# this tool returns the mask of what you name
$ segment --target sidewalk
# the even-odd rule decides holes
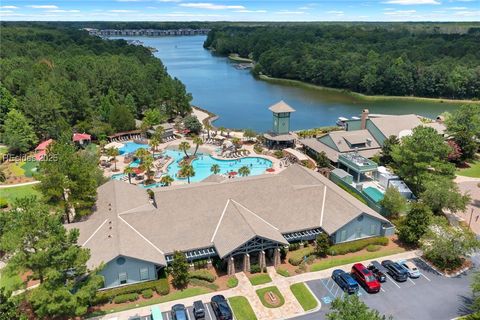
[[[249,301],[259,320],[263,320],[284,319],[300,315],[305,313],[300,305],[290,290],[290,285],[297,283],[320,279],[330,277],[333,269],[341,269],[349,272],[354,263],[315,272],[310,272],[289,277],[285,277],[278,275],[273,267],[266,268],[273,282],[253,287],[243,271],[236,274],[239,281],[238,286],[231,289],[209,293],[179,300],[171,301],[155,305],[163,311],[170,310],[172,306],[179,303],[190,306],[197,300],[201,300],[208,303],[213,295],[223,294],[227,298],[237,296],[245,296]],[[285,304],[278,308],[267,308],[263,306],[255,291],[262,288],[276,285],[285,299]],[[135,316],[146,316],[150,314],[150,309],[152,306],[143,307],[115,313],[103,316],[92,318],[98,320],[127,320]],[[405,259],[410,259],[419,256],[419,251],[409,251],[402,253],[383,257],[380,259],[390,259],[394,260]],[[361,262],[366,264],[371,260],[367,260]]]
[[[9,188],[19,187],[23,186],[32,185],[40,183],[40,181],[30,181],[32,182],[28,182],[16,184],[0,185],[0,189]]]

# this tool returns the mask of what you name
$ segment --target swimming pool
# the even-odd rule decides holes
[[[133,142],[126,142],[123,147],[119,148],[119,154],[131,153],[135,153],[135,151],[141,148],[148,149],[150,145],[146,144],[141,144]]]
[[[384,195],[381,191],[374,187],[368,187],[364,189],[363,188],[363,193],[365,194],[372,200],[376,203],[380,202],[384,197]]]

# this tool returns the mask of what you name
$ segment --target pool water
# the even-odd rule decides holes
[[[372,200],[376,203],[380,202],[384,197],[384,195],[381,191],[376,188],[372,187],[368,187],[364,189],[363,188],[363,193],[364,193]]]
[[[135,151],[141,148],[148,149],[150,145],[146,144],[141,144],[133,142],[126,142],[122,148],[119,148],[119,154],[124,155],[122,154],[135,153]]]

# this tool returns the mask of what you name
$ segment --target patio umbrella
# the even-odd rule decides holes
[[[233,171],[229,172],[230,177],[231,176],[234,176],[238,174],[237,172]]]
[[[145,170],[140,169],[142,168],[136,167],[138,168],[134,168],[133,171],[134,173],[138,175],[139,174],[140,174]]]
[[[269,168],[265,170],[268,172],[273,172],[276,170],[273,168]]]

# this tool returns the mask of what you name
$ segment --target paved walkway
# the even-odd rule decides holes
[[[40,181],[30,181],[32,182],[28,182],[16,184],[0,185],[0,189],[5,188],[10,188],[23,186],[32,185],[40,183]]]
[[[259,320],[287,319],[305,313],[296,299],[291,292],[290,285],[301,282],[330,277],[333,269],[342,269],[349,272],[353,263],[316,272],[310,272],[289,277],[285,277],[278,275],[273,267],[267,268],[268,272],[272,279],[272,282],[254,287],[243,272],[235,274],[239,281],[238,286],[232,289],[224,290],[173,301],[163,303],[156,305],[163,311],[170,310],[174,304],[181,303],[187,306],[191,306],[195,300],[201,300],[205,302],[210,301],[211,297],[217,294],[222,294],[227,298],[235,296],[245,296],[249,301]],[[285,299],[285,304],[281,307],[272,309],[264,307],[256,294],[256,290],[271,286],[277,286]],[[110,314],[93,319],[112,320],[127,320],[134,316],[144,316],[149,315],[151,306],[148,306]],[[394,260],[415,258],[420,255],[420,251],[411,251],[389,256],[388,259]],[[371,260],[367,260],[362,262],[366,264]],[[380,259],[386,259],[387,257],[383,257]]]
[[[467,206],[465,211],[455,213],[456,218],[461,221],[465,221],[466,224],[470,224],[472,231],[478,235],[480,235],[480,188],[479,186],[480,182],[480,178],[476,178],[460,176],[457,176],[455,180],[459,188],[462,193],[468,192],[471,198],[471,202]]]

